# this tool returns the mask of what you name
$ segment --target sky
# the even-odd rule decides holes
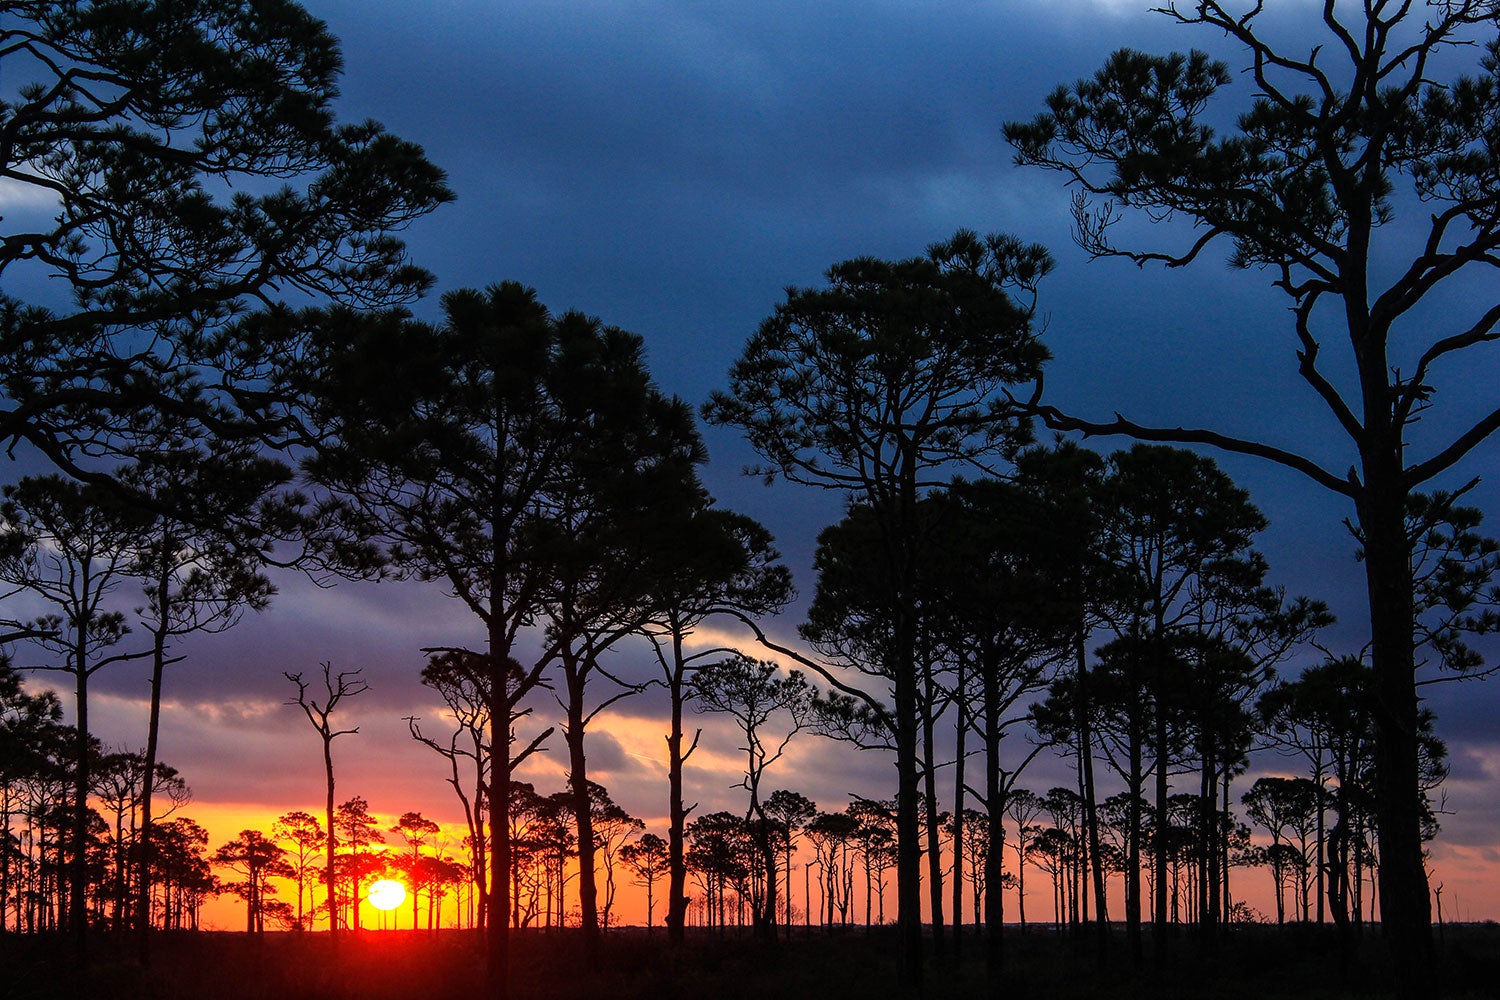
[[[425,148],[458,197],[405,233],[414,259],[437,275],[436,291],[414,311],[435,319],[440,292],[517,279],[554,310],[578,309],[642,335],[658,385],[696,405],[726,383],[728,366],[789,285],[817,285],[828,265],[854,256],[909,257],[961,227],[1010,233],[1049,246],[1058,266],[1040,289],[1050,399],[1078,415],[1217,429],[1295,447],[1339,470],[1352,460],[1325,410],[1298,379],[1286,304],[1264,273],[1230,271],[1226,247],[1179,271],[1089,261],[1070,239],[1069,193],[1053,173],[1015,167],[1000,126],[1035,115],[1054,86],[1090,74],[1119,46],[1158,52],[1199,46],[1244,66],[1216,33],[1182,27],[1130,0],[958,0],[795,3],[455,0],[439,5],[344,0],[307,2],[342,41],[346,64],[339,110],[345,121],[373,118]],[[370,685],[343,720],[361,730],[334,744],[339,799],[361,794],[382,818],[417,809],[450,824],[461,818],[437,757],[408,739],[405,716],[437,722],[437,704],[418,683],[422,647],[478,640],[476,622],[436,585],[342,583],[329,589],[283,574],[274,606],[223,635],[192,640],[167,679],[161,759],[180,768],[195,792],[184,812],[209,826],[216,842],[322,799],[320,747],[283,674],[359,668]],[[1442,837],[1433,850],[1434,883],[1449,883],[1444,908],[1465,918],[1500,917],[1500,741],[1492,722],[1500,697],[1492,683],[1424,688],[1453,754]],[[1272,521],[1259,544],[1287,592],[1325,599],[1341,620],[1322,639],[1341,653],[1364,643],[1362,580],[1341,501],[1293,473],[1245,458],[1218,456]],[[804,596],[812,593],[811,558],[818,530],[841,516],[840,498],[740,475],[754,456],[731,429],[703,428],[712,458],[703,477],[722,505],[761,519],[772,530]],[[589,735],[591,771],[629,811],[665,832],[666,786],[660,700],[648,694],[615,706]],[[766,779],[840,809],[852,793],[885,797],[895,782],[890,760],[804,735]],[[705,717],[703,746],[690,765],[688,799],[702,810],[742,807],[734,732]],[[144,744],[145,672],[127,664],[97,677],[96,733],[113,746]],[[1416,437],[1433,441],[1494,401],[1493,356],[1440,373],[1438,404]],[[1491,443],[1440,486],[1482,475],[1471,502],[1494,511],[1498,443]],[[1314,3],[1284,0],[1269,29],[1283,39],[1301,38]],[[563,787],[560,740],[532,771],[540,790]],[[1067,779],[1062,763],[1042,759],[1030,784],[1040,791]],[[1229,90],[1226,123],[1254,92],[1239,72]],[[1170,242],[1173,230],[1130,222],[1132,237]],[[1387,232],[1393,262],[1411,233],[1399,220]],[[626,671],[649,672],[644,648],[621,653]],[[790,640],[798,620],[796,609],[769,627]],[[1494,298],[1492,285],[1466,287],[1461,295]],[[238,911],[221,907],[213,918],[232,928]],[[1289,767],[1268,754],[1256,766],[1272,771]]]

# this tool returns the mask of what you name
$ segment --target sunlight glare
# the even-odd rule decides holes
[[[395,880],[383,879],[375,882],[370,886],[367,897],[369,904],[377,909],[385,911],[391,910],[400,905],[406,899],[406,890],[403,884]]]

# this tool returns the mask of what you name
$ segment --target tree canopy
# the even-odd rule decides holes
[[[0,98],[0,178],[49,206],[45,211],[14,213],[0,239],[0,278],[32,269],[60,291],[45,303],[0,296],[0,438],[27,441],[72,474],[100,474],[81,459],[152,447],[164,418],[188,418],[201,434],[262,437],[286,432],[257,384],[278,345],[275,324],[234,323],[247,308],[273,308],[287,297],[331,300],[369,309],[407,302],[430,285],[431,276],[410,262],[395,232],[451,197],[441,172],[414,146],[371,121],[340,125],[333,112],[342,62],[336,41],[321,23],[295,2],[232,0],[147,3],[125,0],[8,4],[0,39],[8,89]]]

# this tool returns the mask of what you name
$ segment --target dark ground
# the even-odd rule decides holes
[[[158,937],[149,970],[122,957],[108,938],[94,943],[91,967],[81,970],[64,938],[0,936],[0,998],[7,1000],[422,1000],[477,1000],[483,966],[478,939],[470,932],[423,933],[366,931],[341,941],[335,954],[326,935],[267,934],[263,940],[228,932],[185,933]],[[1164,973],[1131,970],[1117,931],[1111,965],[1101,970],[1088,949],[1047,929],[1006,930],[1007,970],[998,984],[988,983],[971,930],[963,963],[928,961],[926,997],[1085,998],[1372,998],[1391,995],[1378,932],[1369,932],[1343,972],[1330,928],[1239,927],[1209,956],[1185,932],[1173,942],[1174,961]],[[797,932],[794,941],[767,948],[744,937],[716,938],[695,932],[679,955],[668,950],[664,933],[625,927],[606,935],[603,974],[587,973],[574,934],[523,932],[516,936],[513,1000],[735,1000],[739,998],[896,998],[893,934],[859,929],[835,934]],[[1500,924],[1447,926],[1433,997],[1500,998]]]

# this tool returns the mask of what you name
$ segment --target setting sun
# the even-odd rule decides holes
[[[403,884],[395,880],[383,879],[375,882],[370,886],[367,898],[369,904],[379,910],[388,911],[400,906],[406,898],[406,890]]]

